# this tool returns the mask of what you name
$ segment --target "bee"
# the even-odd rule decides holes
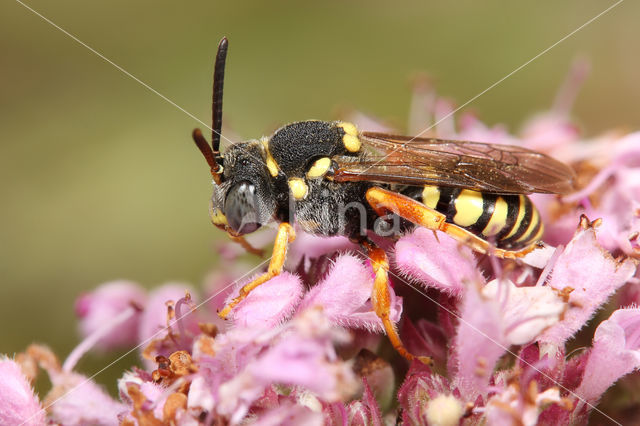
[[[295,238],[294,223],[303,231],[322,236],[342,235],[361,245],[371,261],[375,276],[371,301],[394,348],[408,360],[415,358],[404,346],[390,317],[389,266],[387,255],[369,237],[369,233],[394,238],[416,226],[443,232],[481,253],[489,253],[502,258],[520,258],[539,246],[543,228],[539,213],[526,194],[533,193],[565,194],[572,191],[575,175],[570,167],[544,154],[516,146],[404,136],[362,131],[349,122],[311,120],[286,124],[269,137],[233,144],[222,154],[220,150],[224,69],[228,47],[228,40],[224,37],[219,44],[214,67],[212,110],[212,144],[208,143],[198,128],[193,131],[193,139],[210,166],[214,187],[210,208],[211,221],[248,249],[253,249],[242,237],[271,222],[279,223],[268,270],[242,288],[237,296],[218,313],[223,319],[255,288],[282,272],[288,246]]]

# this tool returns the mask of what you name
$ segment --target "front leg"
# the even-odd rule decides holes
[[[225,319],[236,305],[246,298],[252,290],[281,273],[285,262],[288,244],[295,240],[295,229],[288,223],[284,222],[279,225],[277,234],[275,239],[273,251],[269,266],[267,271],[241,288],[238,296],[236,297],[217,314],[222,318]]]

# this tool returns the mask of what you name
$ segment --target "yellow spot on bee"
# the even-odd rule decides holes
[[[216,225],[220,226],[222,225],[227,226],[228,224],[227,219],[223,212],[220,209],[214,208],[212,203],[210,200],[209,210],[210,214],[210,218],[213,224]]]
[[[522,242],[529,239],[531,236],[531,234],[537,225],[540,220],[539,214],[537,209],[534,207],[532,207],[532,214],[531,219],[527,228],[527,229],[521,237],[516,240],[516,242]]]
[[[435,209],[440,198],[440,189],[436,186],[425,186],[422,193],[422,198],[423,204],[430,208]]]
[[[307,173],[307,178],[317,178],[323,176],[329,169],[331,165],[331,159],[327,157],[323,157],[315,161],[314,163]]]
[[[355,125],[347,122],[344,122],[337,125],[344,130],[345,134],[343,137],[343,143],[347,151],[354,153],[360,151],[361,143],[358,137],[358,131]]]
[[[343,143],[348,152],[354,152],[354,153],[359,151],[361,146],[361,143],[358,137],[349,134],[345,134],[343,137]]]
[[[480,192],[465,189],[461,191],[455,201],[456,214],[453,219],[454,223],[459,226],[466,227],[475,224],[482,214],[483,212],[483,198]]]
[[[358,135],[358,131],[356,126],[354,124],[347,122],[343,122],[337,125],[340,127],[344,130],[345,133],[349,135],[356,136]]]
[[[501,239],[506,239],[510,238],[517,233],[520,228],[520,226],[524,217],[526,208],[525,207],[526,199],[524,195],[519,195],[519,201],[518,212],[516,220],[509,234]]]
[[[266,155],[266,164],[270,174],[273,177],[277,177],[279,173],[279,168],[276,162],[272,156],[269,150],[268,145],[268,139],[263,139],[262,142],[265,149]]]
[[[308,187],[304,180],[300,178],[291,178],[288,182],[290,190],[295,199],[302,199],[306,197],[308,193]]]
[[[501,197],[497,197],[495,204],[494,211],[489,221],[484,229],[483,228],[482,234],[487,237],[497,235],[506,225],[508,210],[508,206],[505,200]]]

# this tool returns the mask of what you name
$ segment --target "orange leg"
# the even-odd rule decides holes
[[[295,232],[293,227],[289,223],[280,223],[274,244],[273,253],[267,272],[261,275],[241,288],[238,296],[235,298],[217,314],[222,318],[226,318],[232,309],[239,303],[246,298],[251,291],[265,282],[281,273],[285,262],[288,244],[294,241],[295,237]]]
[[[249,253],[262,257],[264,256],[264,251],[261,249],[256,248],[251,245],[243,236],[234,236],[229,234],[230,239],[234,242],[238,244],[242,247]]]
[[[483,253],[488,253],[501,258],[509,258],[513,259],[523,257],[537,247],[536,243],[518,251],[513,251],[496,248],[486,241],[458,226],[446,222],[446,215],[430,208],[419,202],[398,193],[373,186],[367,191],[366,196],[368,202],[380,217],[388,213],[393,213],[417,225],[436,231],[443,231],[455,239],[467,245],[474,250]]]
[[[390,319],[390,308],[391,302],[390,298],[388,272],[389,268],[388,260],[384,251],[369,240],[365,240],[360,242],[367,251],[367,255],[371,261],[375,276],[374,285],[371,298],[375,312],[382,322],[391,344],[398,353],[410,361],[415,358],[404,346],[399,336],[394,323]],[[429,366],[432,362],[431,357],[421,356],[416,358]]]

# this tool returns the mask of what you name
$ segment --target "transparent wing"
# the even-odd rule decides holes
[[[414,185],[435,185],[461,187],[487,192],[502,193],[552,193],[565,194],[573,191],[575,175],[570,167],[544,154],[516,146],[463,141],[458,141],[428,138],[416,138],[363,131],[360,136],[365,155],[361,157],[338,156],[333,159],[337,165],[334,177],[334,181],[368,181]]]

